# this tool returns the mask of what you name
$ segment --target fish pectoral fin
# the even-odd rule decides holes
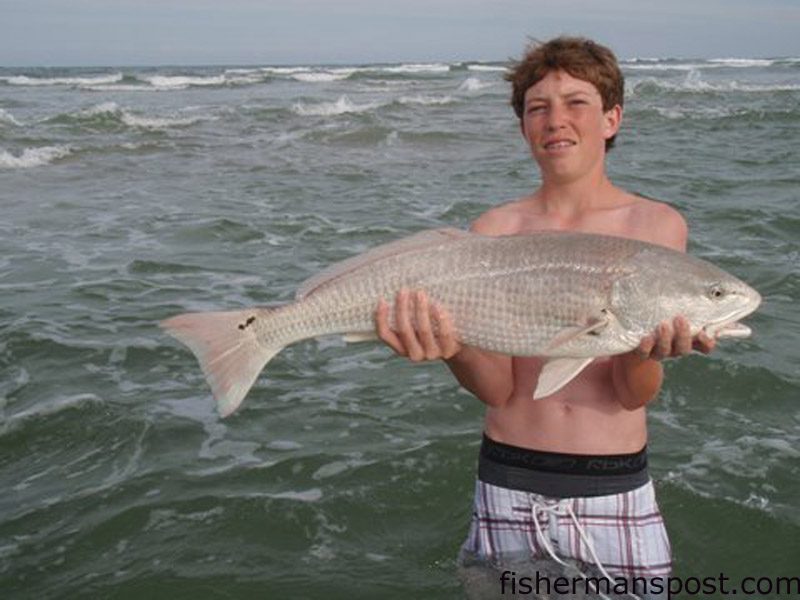
[[[545,349],[545,354],[549,354],[554,350],[584,335],[592,335],[596,334],[609,325],[610,319],[606,311],[600,317],[592,317],[587,325],[571,327],[566,328],[557,334],[550,342]]]
[[[536,388],[533,395],[533,400],[538,400],[553,394],[560,390],[578,375],[594,359],[590,357],[588,358],[564,358],[552,359],[547,362],[540,373]]]
[[[347,343],[355,343],[372,341],[376,341],[380,339],[375,331],[365,331],[363,332],[353,332],[347,333],[342,336],[343,340]]]

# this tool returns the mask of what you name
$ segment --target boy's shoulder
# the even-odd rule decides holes
[[[628,193],[631,198],[629,220],[631,229],[645,233],[648,241],[681,250],[685,250],[688,233],[688,226],[686,220],[680,212],[668,203],[639,194]]]
[[[688,231],[687,222],[678,210],[664,202],[638,194],[618,189],[619,194],[614,208],[598,213],[595,217],[594,225],[587,227],[588,231],[601,232],[635,238],[680,250],[685,250]],[[477,218],[471,225],[470,230],[484,235],[497,236],[508,235],[543,228],[548,228],[546,219],[542,219],[542,208],[533,195],[506,202],[488,210]]]
[[[470,226],[471,231],[485,235],[496,236],[516,234],[520,231],[522,223],[534,208],[530,198],[522,198],[505,202],[484,212]]]

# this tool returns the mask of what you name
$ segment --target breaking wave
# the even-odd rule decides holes
[[[334,102],[324,102],[315,104],[295,103],[292,107],[292,111],[297,114],[303,116],[332,116],[350,113],[361,113],[370,111],[380,106],[382,103],[373,102],[358,104],[354,103],[346,96],[341,96]]]
[[[12,115],[0,107],[0,125],[5,125],[22,126],[22,124]]]
[[[264,75],[257,73],[233,73],[229,71],[222,74],[202,76],[172,75],[156,75],[148,76],[138,75],[137,78],[156,90],[182,90],[194,87],[218,87],[253,84],[265,81]]]
[[[460,84],[458,89],[461,91],[473,92],[482,90],[487,88],[492,87],[492,83],[486,82],[478,78],[474,77],[469,77]]]
[[[18,155],[0,148],[0,169],[20,169],[31,168],[50,164],[71,154],[73,150],[70,146],[59,145],[57,146],[46,146],[34,148],[26,148]]]
[[[444,96],[431,96],[419,94],[414,96],[404,96],[399,98],[398,101],[401,104],[436,105],[444,105],[456,102],[453,97],[448,95]]]
[[[300,102],[293,104],[291,111],[302,116],[333,116],[351,113],[355,114],[369,112],[384,107],[395,105],[441,106],[457,102],[455,98],[449,95],[433,95],[415,94],[417,95],[401,96],[393,100],[377,101],[361,103],[354,103],[347,95],[340,96],[335,102],[323,102],[310,104]]]
[[[118,73],[96,76],[74,77],[49,77],[26,75],[12,75],[0,76],[0,81],[13,86],[27,86],[34,87],[57,86],[70,87],[92,91],[172,91],[198,87],[217,87],[247,85],[263,83],[269,80],[269,74],[260,69],[229,69],[220,74],[199,75],[145,74],[146,73],[128,74]]]
[[[0,81],[3,81],[9,85],[18,86],[62,86],[83,87],[95,85],[108,85],[122,81],[124,77],[122,73],[113,73],[115,74],[81,77],[33,77],[25,75],[0,76]]]
[[[689,71],[699,69],[744,68],[760,68],[793,66],[800,63],[800,58],[715,58],[706,60],[694,59],[687,60],[673,59],[643,58],[637,58],[621,61],[621,65],[624,69],[637,70],[676,70]]]
[[[506,66],[493,65],[475,64],[467,65],[467,69],[471,71],[484,72],[505,72],[508,70]]]
[[[300,72],[292,74],[291,78],[301,82],[314,83],[338,81],[348,79],[355,71],[353,70],[344,70],[340,72],[329,71],[319,72]]]
[[[104,130],[125,127],[145,129],[163,129],[173,127],[186,127],[202,121],[214,119],[214,117],[202,115],[188,117],[184,116],[150,116],[138,114],[121,107],[114,102],[105,102],[76,112],[59,115],[49,120],[57,123],[76,124],[86,128]]]
[[[698,70],[690,70],[682,81],[666,80],[649,77],[636,82],[627,90],[632,94],[663,91],[674,92],[705,93],[724,93],[728,92],[763,93],[800,91],[800,83],[773,83],[767,84],[745,83],[734,80],[717,81],[713,82],[703,78]]]

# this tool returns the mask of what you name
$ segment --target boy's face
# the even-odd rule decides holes
[[[594,85],[586,81],[578,79],[563,71],[552,71],[526,91],[522,124],[522,132],[544,177],[563,182],[572,181],[585,175],[595,169],[602,169],[605,152],[605,141],[618,131],[621,119],[621,109],[618,105],[607,111],[603,111],[601,95]]]

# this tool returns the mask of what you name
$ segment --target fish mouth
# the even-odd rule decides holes
[[[718,339],[721,338],[748,338],[752,333],[752,329],[748,326],[738,322],[733,322],[722,325],[721,327],[716,328],[715,333],[711,336]],[[706,333],[709,333],[706,327]]]
[[[752,329],[748,326],[737,321],[749,315],[757,309],[761,302],[761,297],[756,291],[748,305],[741,308],[718,320],[708,324],[702,328],[705,333],[713,338],[744,338],[749,337],[752,333]]]

